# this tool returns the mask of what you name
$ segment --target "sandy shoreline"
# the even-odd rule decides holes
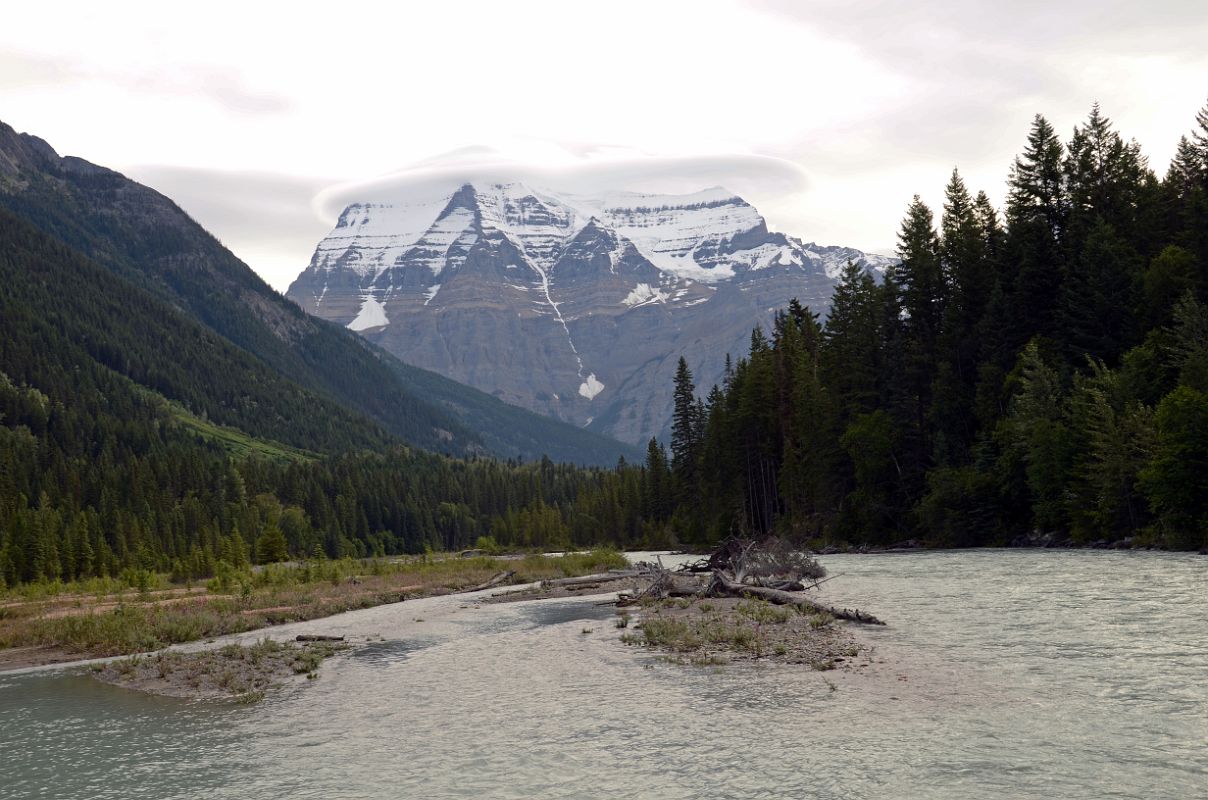
[[[489,597],[495,588],[475,592],[432,595],[342,612],[332,615],[268,626],[206,639],[199,639],[144,652],[98,657],[84,653],[73,653],[61,647],[25,647],[0,650],[0,674],[20,674],[103,665],[129,658],[152,658],[161,653],[192,653],[217,649],[234,644],[248,646],[266,639],[281,642],[293,641],[298,635],[329,635],[344,636],[347,642],[354,645],[380,639],[380,635],[369,622],[375,619],[394,617],[383,628],[400,626],[422,630],[424,626],[441,622],[451,615]],[[538,584],[514,586],[520,590]]]
[[[305,621],[325,620],[343,613],[437,596],[464,595],[488,588],[594,573],[623,566],[626,560],[614,550],[551,556],[533,554],[494,558],[480,555],[306,562],[270,565],[261,569],[230,573],[208,581],[205,586],[151,586],[140,591],[99,579],[40,594],[37,586],[0,598],[0,672],[24,671],[158,651],[170,646],[218,640],[237,634],[253,634]]]
[[[615,604],[622,593],[633,595],[643,587],[639,579],[601,575],[601,580],[569,586],[543,586],[538,582],[453,593],[445,592],[181,643],[133,655],[125,654],[98,658],[57,646],[0,649],[0,673],[29,673],[90,666],[92,674],[107,682],[154,693],[187,698],[257,698],[274,687],[297,682],[298,664],[310,658],[293,640],[300,635],[342,636],[345,647],[324,652],[319,660],[374,643],[456,634],[460,618],[503,604],[579,601],[596,606]],[[619,648],[634,647],[656,653],[666,661],[686,665],[716,665],[747,662],[781,663],[819,670],[854,670],[871,664],[871,649],[862,645],[849,627],[821,614],[804,613],[755,599],[676,597],[617,608],[605,628]]]

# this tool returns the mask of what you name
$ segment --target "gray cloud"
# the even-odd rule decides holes
[[[1016,0],[929,1],[906,3],[888,0],[853,3],[848,0],[751,0],[748,6],[854,48],[856,59],[869,61],[903,79],[905,89],[866,117],[841,128],[832,126],[781,144],[775,154],[808,165],[828,193],[845,184],[881,193],[886,189],[902,195],[894,200],[902,210],[914,191],[934,202],[950,168],[957,166],[980,187],[1001,198],[1010,162],[1022,148],[1034,114],[1046,114],[1065,138],[1098,100],[1125,136],[1138,137],[1160,173],[1180,133],[1155,120],[1185,113],[1188,127],[1204,94],[1189,100],[1185,84],[1172,96],[1175,87],[1156,82],[1151,89],[1137,81],[1145,66],[1164,62],[1174,75],[1208,74],[1208,18],[1201,0],[1137,2],[1133,0]],[[885,211],[864,215],[885,220],[862,238],[879,242],[896,229]],[[886,179],[892,172],[909,176],[895,181]],[[870,196],[870,205],[884,200]]]
[[[57,60],[29,54],[0,50],[0,91],[26,89],[65,83],[78,78],[78,73],[69,65]]]
[[[749,4],[847,40],[865,42],[893,57],[908,55],[925,62],[944,58],[951,49],[1009,49],[1024,55],[1049,53],[1060,43],[1081,51],[1090,48],[1126,53],[1148,54],[1157,51],[1202,50],[1208,23],[1201,0],[1156,0],[1142,4],[1132,0],[1013,0],[927,0],[905,3],[894,0],[872,0],[855,4],[847,0],[814,0],[805,4],[796,0],[754,0]]]
[[[114,75],[111,79],[117,83],[167,96],[172,96],[187,93],[206,98],[214,103],[235,113],[255,115],[281,114],[293,108],[293,103],[289,98],[276,93],[253,90],[246,85],[237,71],[209,68],[192,67],[165,74]]]
[[[922,2],[826,0],[749,0],[767,25],[807,27],[828,41],[849,45],[853,62],[871,62],[902,81],[871,112],[845,122],[829,120],[825,102],[809,109],[815,120],[799,130],[777,128],[779,103],[754,109],[743,106],[744,96],[719,98],[719,112],[750,114],[752,132],[765,155],[650,156],[594,141],[543,143],[555,158],[520,150],[468,147],[422,160],[381,178],[342,184],[259,173],[137,167],[131,172],[168,193],[280,288],[305,264],[314,245],[347,203],[448,192],[466,180],[513,180],[564,191],[590,192],[600,188],[682,192],[720,184],[752,201],[779,228],[825,242],[889,250],[908,197],[918,191],[934,206],[951,167],[958,166],[972,185],[1000,199],[1011,158],[1022,148],[1033,114],[1046,113],[1065,137],[1098,99],[1126,136],[1138,136],[1160,171],[1180,132],[1176,123],[1185,112],[1187,131],[1208,87],[1188,101],[1189,76],[1208,75],[1208,18],[1201,1],[1121,0]],[[102,80],[166,97],[190,92],[238,115],[278,115],[291,111],[291,99],[247,84],[238,70],[179,66],[163,74],[90,74],[71,64],[0,54],[0,87]],[[785,108],[844,71],[844,63],[833,64],[835,75],[751,74],[781,89]],[[1171,97],[1172,86],[1156,82],[1148,96],[1133,67],[1161,61],[1181,82],[1181,96]],[[486,116],[480,136],[493,142],[511,122]],[[312,148],[348,146],[337,139],[309,142]],[[658,126],[661,120],[635,117],[634,126]],[[464,131],[450,126],[448,140],[457,142]],[[708,115],[700,115],[702,134],[708,134]],[[694,80],[688,68],[675,82]],[[611,87],[623,101],[627,89]]]
[[[247,86],[237,70],[192,65],[158,71],[135,72],[98,67],[71,59],[53,58],[21,52],[0,50],[0,91],[6,91],[79,84],[107,84],[138,93],[174,97],[184,94],[200,97],[235,113],[252,115],[279,114],[289,111],[293,106],[293,101],[281,94],[256,90]]]
[[[753,0],[752,6],[780,16],[857,47],[863,57],[911,80],[912,88],[898,101],[881,110],[875,122],[877,148],[865,148],[867,156],[894,163],[923,151],[988,156],[999,151],[997,133],[1009,128],[1021,145],[1033,114],[1063,115],[1074,107],[1080,115],[1088,111],[1092,102],[1102,100],[1110,116],[1114,87],[1110,77],[1087,75],[1087,66],[1098,59],[1162,57],[1189,66],[1208,65],[1208,18],[1201,0],[1159,0],[1142,4],[1132,0],[1076,0],[1067,3],[1048,0],[935,0],[907,3],[888,0],[854,3],[843,0]],[[1173,146],[1173,142],[1148,144],[1157,147]]]

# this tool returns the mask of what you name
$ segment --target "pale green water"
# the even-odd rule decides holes
[[[526,798],[530,797],[681,798],[806,797],[839,798],[1208,798],[1208,558],[1154,553],[973,551],[825,558],[828,569],[843,576],[825,585],[832,601],[869,608],[890,622],[890,628],[860,631],[879,661],[865,674],[817,673],[778,667],[729,667],[719,671],[670,666],[616,642],[610,609],[562,600],[465,610],[457,597],[415,601],[306,624],[313,630],[380,633],[390,640],[325,666],[317,683],[249,707],[192,703],[150,697],[61,673],[0,676],[0,798]]]

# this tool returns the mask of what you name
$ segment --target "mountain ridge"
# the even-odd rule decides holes
[[[680,196],[606,191],[592,195],[557,192],[520,183],[470,182],[449,193],[430,192],[392,202],[352,203],[343,210],[333,231],[318,244],[310,263],[285,293],[307,311],[352,329],[406,361],[488,391],[506,400],[636,444],[667,432],[673,365],[684,354],[704,387],[723,379],[715,365],[726,352],[741,353],[755,325],[769,329],[773,312],[794,297],[825,313],[837,274],[850,259],[880,272],[894,260],[849,248],[821,246],[772,230],[753,206],[720,186]]]
[[[168,198],[109,169],[70,156],[62,157],[45,141],[0,123],[0,206],[130,284],[148,291],[259,362],[268,381],[280,378],[361,417],[366,429],[380,428],[382,432],[352,437],[348,441],[378,442],[382,433],[413,445],[454,455],[487,455],[535,459],[547,454],[558,460],[611,465],[620,457],[635,458],[634,449],[561,423],[539,419],[523,409],[510,409],[498,400],[405,365],[354,334],[307,315],[273,289]]]

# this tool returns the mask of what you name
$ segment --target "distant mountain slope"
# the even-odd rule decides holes
[[[153,295],[104,269],[6,210],[0,211],[0,370],[12,384],[33,386],[47,396],[49,419],[58,403],[96,405],[97,412],[81,416],[91,420],[105,408],[168,407],[153,396],[176,401],[193,415],[240,430],[253,437],[278,441],[303,450],[329,452],[390,446],[394,437],[371,421],[269,370],[257,359]],[[138,439],[136,417],[146,417],[132,412],[125,440]],[[96,398],[80,388],[84,375]],[[133,390],[138,385],[149,391],[143,397]],[[130,383],[113,380],[119,375]]]
[[[745,353],[753,326],[769,329],[773,312],[795,297],[816,311],[826,312],[838,273],[849,260],[880,272],[893,260],[842,247],[824,247],[770,230],[752,205],[719,187],[687,195],[643,195],[619,192],[589,197],[558,193],[519,184],[469,183],[449,195],[431,194],[389,204],[362,203],[349,206],[286,294],[309,312],[358,332],[409,363],[441,373],[515,403],[636,444],[653,435],[665,436],[670,421],[672,378],[679,356],[686,356],[703,389],[720,380],[724,353]]]
[[[127,281],[142,288],[232,343],[278,377],[374,422],[368,425],[421,447],[456,454],[494,453],[506,457],[536,458],[546,453],[561,460],[607,464],[634,453],[630,447],[552,420],[529,416],[467,387],[443,383],[417,370],[408,369],[347,331],[308,316],[276,292],[167,198],[117,173],[73,157],[61,157],[46,143],[0,123],[0,205]],[[429,398],[423,393],[439,386],[439,396]]]
[[[589,465],[612,466],[622,457],[632,463],[641,463],[645,456],[640,449],[608,437],[505,402],[484,392],[473,389],[435,372],[411,366],[387,355],[388,362],[414,391],[475,430],[491,453],[504,457],[531,460],[543,453],[554,461]]]
[[[266,368],[261,361],[154,296],[63,245],[7,211],[0,208],[0,370],[14,383],[32,385],[56,402],[71,394],[60,385],[64,373],[111,371],[165,398],[178,402],[194,415],[261,437],[312,451],[331,452],[387,447],[396,440],[380,426]]]

